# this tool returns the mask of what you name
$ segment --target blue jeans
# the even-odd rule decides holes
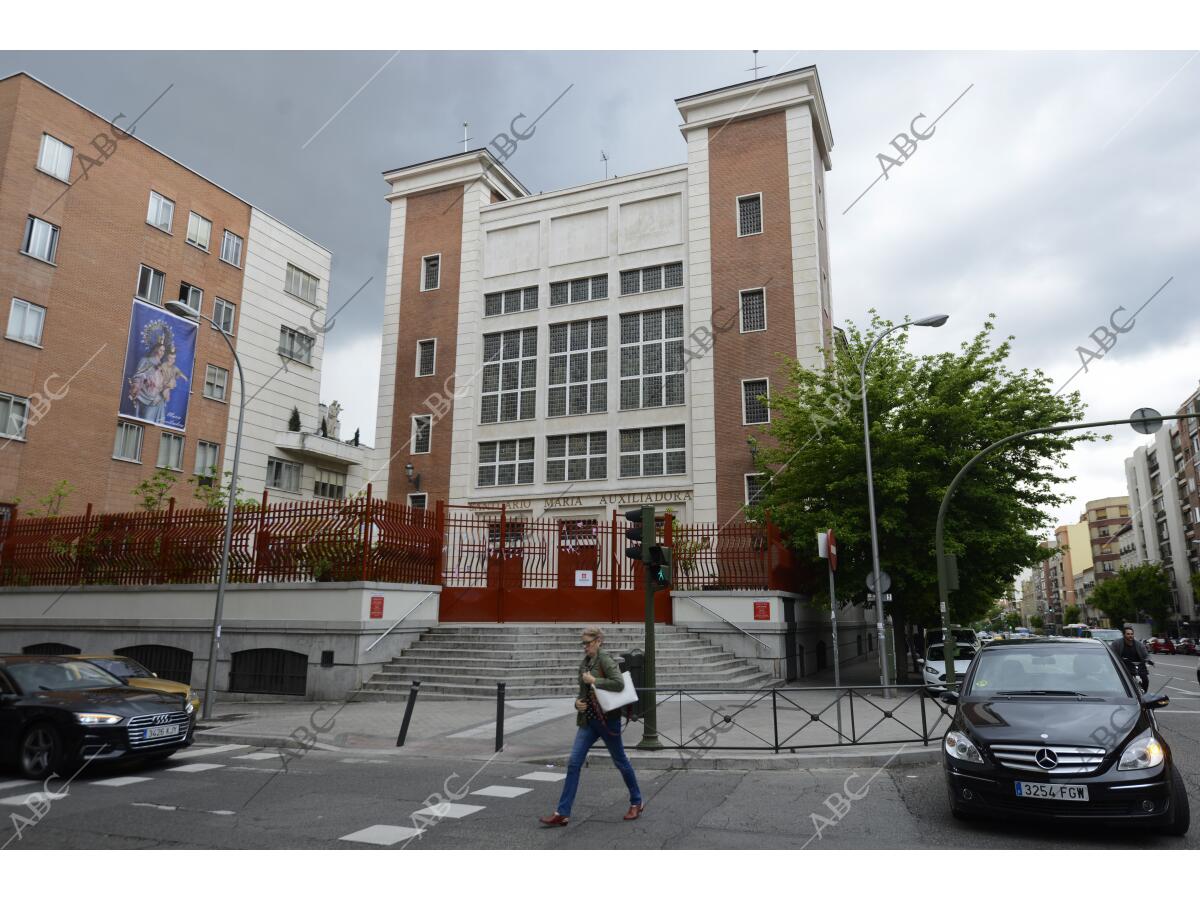
[[[638,805],[643,801],[633,768],[624,750],[620,732],[620,716],[604,721],[590,720],[577,731],[568,766],[567,776],[556,812],[565,817],[570,815],[578,788],[582,767],[589,750],[598,738],[603,740],[630,793],[630,805]]]

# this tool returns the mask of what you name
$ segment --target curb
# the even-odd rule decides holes
[[[940,745],[887,751],[859,751],[808,753],[763,753],[759,755],[740,754],[718,755],[709,753],[686,759],[676,751],[650,752],[631,752],[627,754],[636,767],[647,770],[664,771],[703,771],[726,770],[759,771],[862,768],[923,765],[938,761],[940,757]],[[558,755],[521,758],[522,762],[566,767],[570,755]],[[593,751],[589,756],[589,762],[593,759],[608,760],[607,753]]]

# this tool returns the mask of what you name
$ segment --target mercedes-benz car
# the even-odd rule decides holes
[[[943,739],[943,761],[950,809],[955,817],[995,816],[1096,822],[1157,829],[1179,836],[1189,830],[1190,810],[1185,786],[1152,712],[1168,703],[1166,695],[1141,693],[1109,647],[1091,639],[1033,638],[1023,641],[988,645],[977,654],[964,678],[961,692],[944,691],[940,698],[953,708],[952,722]]]
[[[102,762],[127,759],[163,759],[193,742],[194,715],[186,697],[134,687],[87,661],[55,656],[0,656],[0,763],[15,764],[25,778],[43,779],[52,774],[70,774],[87,761]]]

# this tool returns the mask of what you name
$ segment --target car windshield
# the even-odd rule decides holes
[[[975,648],[971,645],[957,644],[955,652],[956,660],[967,660],[972,659],[975,655]],[[945,661],[944,645],[936,645],[929,648],[927,659],[933,661]]]
[[[1094,696],[1129,696],[1108,650],[1094,644],[1064,645],[1024,646],[1017,650],[1011,645],[1001,650],[980,653],[968,690],[968,694],[1078,694]]]
[[[152,672],[133,659],[95,659],[87,661],[120,678],[150,678],[154,677]]]
[[[122,686],[122,681],[92,664],[81,660],[59,661],[47,660],[15,663],[8,664],[6,670],[24,693],[33,693],[46,690],[74,690],[99,687]]]

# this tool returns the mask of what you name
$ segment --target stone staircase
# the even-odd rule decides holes
[[[413,680],[420,680],[420,696],[430,695],[440,699],[495,699],[497,682],[505,682],[507,699],[572,695],[578,665],[583,656],[579,625],[523,624],[519,625],[440,625],[423,634],[418,642],[387,663],[351,696],[356,701],[405,701]],[[656,626],[657,689],[738,690],[775,686],[777,679],[755,666],[675,626]],[[645,627],[638,625],[606,625],[604,649],[618,661],[625,650],[644,647]]]

